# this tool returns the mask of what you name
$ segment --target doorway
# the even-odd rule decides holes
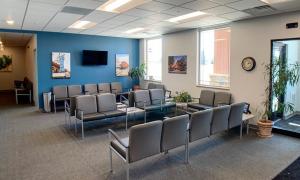
[[[274,71],[274,68],[279,68],[284,71],[291,69],[296,65],[300,63],[300,38],[298,39],[288,39],[272,40],[272,47],[271,62],[274,64],[279,63],[281,66],[275,66],[273,65],[271,73],[271,80],[272,86],[270,96],[270,108],[272,115],[272,119],[274,122],[274,131],[282,133],[299,137],[300,135],[300,82],[298,82],[293,85],[288,82],[279,83],[284,87],[282,90],[284,95],[277,97],[276,96],[274,85],[282,79],[282,71]],[[283,108],[282,104],[284,104],[292,106],[292,109],[285,107]]]

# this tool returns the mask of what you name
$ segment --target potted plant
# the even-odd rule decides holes
[[[191,96],[188,92],[184,91],[178,92],[177,91],[175,92],[176,96],[172,99],[176,102],[183,103],[191,102],[192,101],[192,97]]]
[[[274,58],[271,64],[265,65],[265,76],[269,74],[271,79],[271,83],[265,90],[265,95],[266,99],[263,103],[264,108],[264,112],[261,119],[257,123],[259,129],[258,134],[261,137],[271,137],[272,133],[273,121],[270,120],[274,115],[272,111],[271,104],[271,96],[275,98],[275,102],[277,102],[275,117],[278,114],[282,114],[285,112],[294,112],[294,104],[287,102],[282,101],[282,98],[285,96],[287,87],[289,85],[292,87],[296,85],[299,80],[300,70],[300,66],[298,63],[292,64],[287,64],[287,60],[280,58]],[[284,119],[284,116],[280,117]]]
[[[135,83],[139,83],[140,77],[144,77],[146,71],[146,67],[144,63],[140,65],[141,66],[131,68],[129,72],[129,76],[132,80],[133,84],[133,91],[134,90],[140,89],[140,86],[138,84],[134,84]]]

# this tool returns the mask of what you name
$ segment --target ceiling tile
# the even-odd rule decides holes
[[[149,11],[141,9],[135,9],[137,8],[133,9],[132,9],[123,13],[123,14],[131,16],[140,17],[145,17],[155,14],[155,12],[151,11]]]
[[[163,3],[166,3],[178,6],[189,2],[194,1],[195,0],[156,0]]]
[[[226,5],[224,4],[240,1],[238,0],[210,0],[210,1],[221,4],[222,5]]]
[[[78,7],[80,8],[95,9],[97,8],[104,3],[104,1],[88,0],[71,0],[67,2],[66,6]]]
[[[50,4],[63,5],[69,0],[31,0],[31,2],[41,2]]]
[[[273,2],[275,3],[270,3],[270,6],[274,7],[275,9],[285,11],[289,11],[300,10],[300,5],[299,0],[294,0],[282,2],[277,2],[279,0],[273,0],[275,1],[278,3]],[[269,2],[272,2],[272,0],[269,0]]]
[[[115,21],[119,21],[125,23],[136,20],[137,19],[139,18],[137,17],[135,17],[123,14],[119,14],[121,15],[116,16],[109,20]]]
[[[252,8],[265,5],[267,4],[259,0],[243,0],[241,1],[240,1],[232,3],[227,4],[227,6],[231,7],[238,10],[243,10]]]
[[[212,8],[218,6],[219,6],[219,4],[206,0],[196,0],[198,1],[194,1],[183,5],[181,6],[183,7],[195,10],[202,10]]]
[[[239,11],[234,12],[221,15],[221,17],[222,17],[232,20],[244,19],[245,18],[251,17],[251,15],[247,13]]]
[[[176,7],[169,9],[165,11],[163,11],[163,13],[175,16],[179,16],[190,13],[194,12],[195,11],[188,9],[179,7]]]
[[[52,31],[59,32],[68,27],[76,21],[82,17],[82,15],[80,15],[65,13],[59,12],[50,22],[44,29],[46,31]]]
[[[82,31],[82,29],[75,29],[67,28],[65,29],[61,32],[68,33],[78,33]]]
[[[99,11],[96,10],[92,12],[80,20],[84,20],[98,23],[113,17],[116,16],[117,16],[117,14],[108,12],[100,11]]]
[[[220,6],[206,10],[204,10],[202,11],[208,14],[218,15],[232,12],[233,12],[237,11],[233,9],[225,6]]]
[[[172,5],[163,3],[152,1],[150,2],[149,2],[140,6],[137,7],[137,8],[151,11],[160,12],[171,8],[175,6]]]
[[[175,17],[173,15],[163,14],[162,13],[158,14],[152,15],[146,18],[152,19],[157,21],[161,21],[172,18],[173,17]]]
[[[133,22],[144,24],[147,25],[157,23],[158,21],[159,20],[155,20],[150,18],[143,18],[139,19]]]

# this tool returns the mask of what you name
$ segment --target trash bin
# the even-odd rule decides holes
[[[43,94],[44,108],[44,112],[51,112],[51,103],[50,105],[51,101],[51,92],[44,92]]]

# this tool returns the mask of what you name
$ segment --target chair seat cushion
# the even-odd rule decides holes
[[[110,111],[102,112],[105,114],[106,118],[116,117],[121,116],[125,116],[126,114],[126,112],[120,110],[116,110],[114,111]]]
[[[188,103],[188,107],[195,109],[202,110],[211,109],[212,107],[213,106],[209,106],[197,103]]]
[[[105,117],[105,114],[101,113],[90,113],[88,114],[84,114],[83,117],[83,121],[92,121],[94,120],[105,119],[106,115]],[[78,118],[81,119],[80,114],[78,114]]]
[[[29,95],[31,93],[29,89],[18,89],[17,92],[18,95],[20,95],[24,94]]]
[[[116,140],[112,140],[114,141],[111,141],[111,146],[121,155],[125,158],[126,158],[126,148],[122,145]],[[129,142],[129,138],[128,137],[126,138],[122,138],[121,141],[128,147]]]
[[[168,102],[164,104],[163,103],[163,107],[168,108],[172,107],[176,107],[176,103],[174,102]]]
[[[159,105],[151,105],[147,106],[145,108],[143,107],[138,107],[145,110],[146,111],[160,110],[161,108],[161,106]]]

